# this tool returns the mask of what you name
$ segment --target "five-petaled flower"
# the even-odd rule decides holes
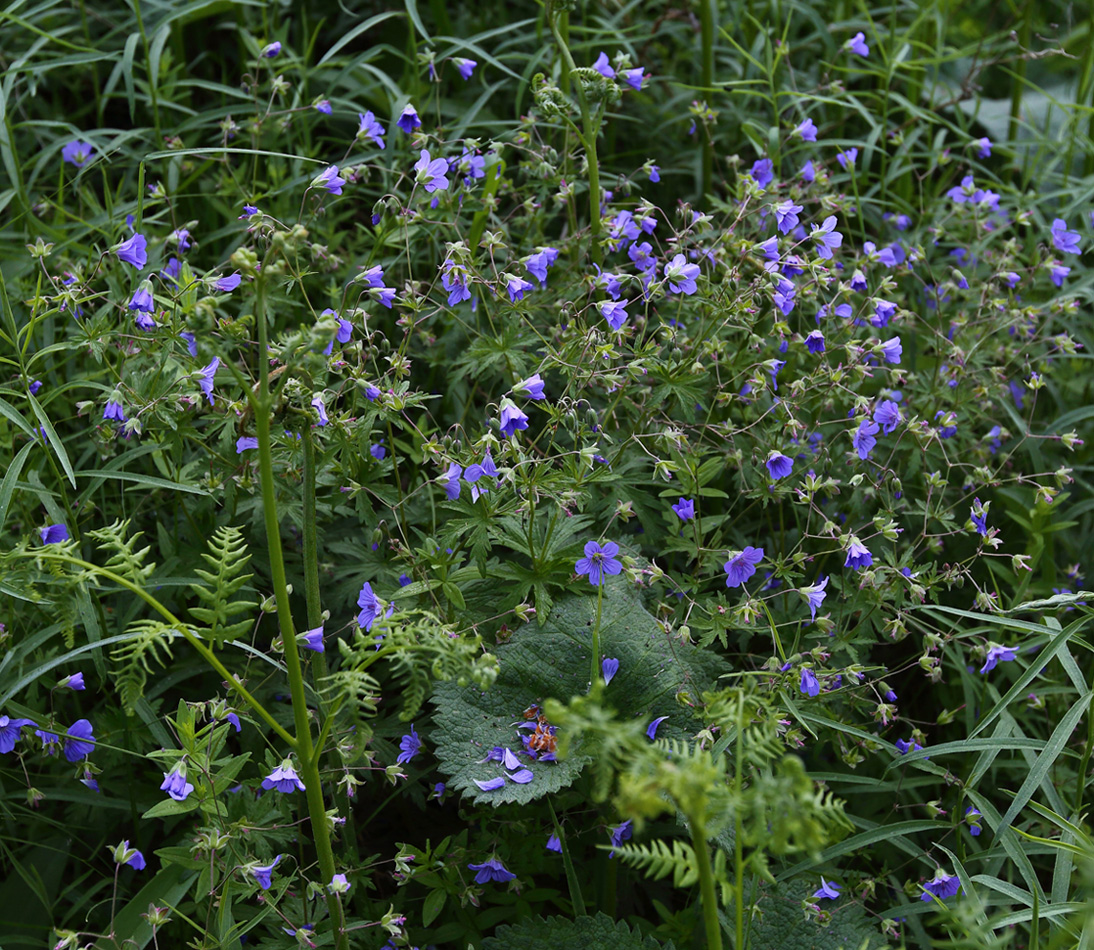
[[[604,575],[618,575],[622,569],[622,562],[615,557],[619,550],[618,544],[610,541],[601,546],[597,541],[589,541],[584,548],[584,557],[578,560],[575,565],[576,572],[580,575],[588,575],[590,584],[596,586],[600,585]]]
[[[699,276],[700,270],[698,265],[688,263],[684,254],[680,253],[675,255],[671,262],[667,263],[664,270],[664,279],[668,283],[670,292],[687,295],[695,294],[697,290],[695,278]]]
[[[545,399],[544,388],[544,383],[538,372],[531,377],[520,381],[513,386],[513,391],[518,394],[532,400],[536,401]]]
[[[811,621],[815,621],[817,609],[820,609],[826,596],[826,589],[829,578],[826,575],[815,584],[798,589],[798,592],[805,598],[810,609],[811,617]]]
[[[402,736],[400,742],[400,752],[396,760],[398,764],[407,764],[418,754],[421,748],[421,741],[412,723],[410,733]]]
[[[177,801],[184,801],[194,790],[195,786],[187,781],[185,764],[180,761],[168,772],[164,773],[164,780],[160,787],[161,790],[166,791],[171,798]]]
[[[63,524],[52,524],[39,529],[40,538],[43,544],[48,544],[59,543],[70,540],[70,536],[66,526]]]
[[[500,405],[500,431],[503,436],[508,437],[512,435],[517,431],[528,429],[528,416],[508,398],[503,398]]]
[[[773,450],[769,455],[766,461],[766,466],[772,479],[779,480],[790,475],[793,467],[793,460],[777,451]]]
[[[215,398],[213,393],[214,381],[216,372],[220,364],[220,358],[215,356],[212,361],[200,370],[198,374],[198,383],[201,390],[208,398],[210,405],[215,404]]]
[[[631,839],[632,835],[632,821],[628,819],[617,825],[610,828],[609,831],[610,839],[613,850],[609,854],[609,858],[614,857],[614,849],[621,846],[624,841]]]
[[[475,883],[484,884],[490,882],[505,883],[517,877],[505,867],[503,863],[495,858],[491,858],[481,864],[469,864],[468,869],[478,871],[475,877]]]
[[[870,51],[868,46],[865,41],[865,37],[864,33],[860,31],[845,43],[845,48],[858,55],[864,57],[868,57]]]
[[[961,888],[960,879],[955,876],[938,869],[932,879],[923,885],[924,891],[920,899],[928,902],[932,900],[932,896],[944,900],[957,894]]]
[[[829,215],[823,222],[821,226],[812,225],[810,237],[816,244],[817,255],[823,259],[831,259],[833,255],[832,250],[842,246],[843,234],[835,229],[838,219],[833,215]]]
[[[756,567],[762,560],[764,556],[764,549],[751,546],[747,546],[740,552],[730,552],[729,560],[724,564],[724,570],[727,576],[725,585],[730,588],[739,587],[756,573]]]
[[[314,652],[322,653],[325,651],[324,642],[324,625],[321,625],[303,632],[300,636],[301,643],[304,648]]]
[[[20,736],[21,729],[25,726],[35,725],[33,720],[25,718],[17,718],[13,719],[3,714],[0,718],[0,753],[6,754],[12,751]]]
[[[1017,647],[1007,647],[996,644],[992,644],[987,651],[985,662],[979,672],[982,674],[988,673],[995,668],[998,662],[1014,661],[1017,657]]]
[[[66,730],[69,737],[64,740],[64,754],[67,761],[76,762],[88,756],[94,749],[96,742],[94,738],[92,724],[86,719],[80,719]]]
[[[811,118],[807,118],[794,129],[794,134],[799,135],[804,142],[817,142],[817,127]]]
[[[357,604],[361,609],[357,619],[358,625],[368,633],[371,629],[372,625],[379,616],[381,609],[381,603],[373,591],[369,582],[365,582],[359,594]],[[390,604],[384,616],[389,618],[394,610],[394,605]]]
[[[872,565],[873,561],[871,552],[866,547],[858,538],[852,535],[848,541],[847,552],[844,567],[849,567],[855,570],[861,570]]]
[[[304,791],[305,787],[292,765],[291,760],[286,759],[262,781],[261,788],[268,790],[276,790],[281,793],[290,793],[295,790]]]
[[[94,147],[91,143],[75,140],[66,144],[62,149],[62,159],[78,168],[84,168],[92,159]]]
[[[396,124],[407,134],[411,134],[416,129],[420,127],[422,123],[416,110],[412,105],[408,104],[403,110]]]
[[[839,898],[840,894],[841,885],[831,882],[826,882],[822,875],[821,880],[821,887],[812,894],[814,898],[828,899],[835,900]]]
[[[628,312],[624,309],[629,301],[625,299],[620,301],[602,301],[597,304],[598,309],[601,315],[613,330],[620,330],[626,322],[628,318]]]
[[[695,516],[695,503],[693,499],[689,499],[684,497],[680,497],[679,502],[671,506],[672,509],[682,521],[692,520]]]
[[[324,187],[330,194],[337,195],[342,195],[342,186],[346,184],[346,180],[339,176],[339,168],[335,165],[331,165],[312,180],[311,185],[314,187]]]
[[[284,855],[278,854],[269,866],[262,866],[256,865],[251,868],[251,872],[257,882],[262,889],[267,891],[271,886],[271,876],[274,869]]]
[[[120,260],[133,266],[139,271],[145,267],[148,259],[147,252],[147,240],[141,233],[136,233],[115,248],[115,254]]]
[[[1050,231],[1053,243],[1056,249],[1062,253],[1081,254],[1081,249],[1079,245],[1080,233],[1073,231],[1069,231],[1065,220],[1058,218],[1053,221]]]
[[[357,134],[358,139],[363,137],[371,139],[382,151],[385,147],[383,138],[384,130],[374,115],[371,111],[367,111],[359,116],[359,128]]]
[[[429,150],[421,149],[418,162],[413,166],[416,172],[416,181],[423,184],[426,191],[432,193],[438,190],[444,190],[448,188],[449,182],[446,176],[448,169],[448,162],[442,158],[432,159]]]
[[[460,75],[465,81],[470,79],[474,70],[477,65],[477,61],[465,58],[455,57],[453,61]]]
[[[807,667],[801,669],[800,682],[800,691],[804,694],[813,697],[819,696],[820,688],[819,682],[813,670]]]

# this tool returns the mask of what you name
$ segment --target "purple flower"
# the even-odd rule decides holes
[[[593,64],[592,68],[602,75],[604,78],[611,79],[615,78],[616,74],[615,70],[611,67],[606,52],[600,51],[598,56]]]
[[[902,421],[899,405],[894,400],[881,400],[875,408],[873,415],[874,420],[886,435],[891,434]]]
[[[86,687],[84,680],[84,674],[81,672],[77,672],[66,677],[58,682],[56,688],[68,688],[74,691],[84,691]]]
[[[844,567],[848,567],[860,571],[867,567],[871,566],[873,562],[872,555],[862,542],[858,540],[856,536],[851,536],[848,546]]]
[[[259,209],[255,206],[249,205],[243,205],[243,214],[239,216],[239,219],[247,219],[259,213]]]
[[[800,176],[805,182],[810,183],[814,182],[815,178],[815,173],[813,164],[811,160],[807,160],[803,165],[800,171]]]
[[[974,837],[978,837],[982,831],[982,826],[978,820],[982,817],[982,813],[972,805],[966,808],[964,819],[969,828],[970,834]]]
[[[982,504],[977,496],[970,510],[970,518],[977,533],[983,536],[987,535],[986,515],[987,513],[986,507]]]
[[[546,849],[557,853],[561,853],[562,849],[560,840],[556,834],[551,834],[546,845]]]
[[[213,394],[214,378],[220,363],[220,357],[215,357],[212,361],[199,372],[198,381],[199,387],[208,399],[211,406],[215,403],[215,398]]]
[[[65,145],[62,149],[62,159],[78,168],[83,168],[91,161],[94,150],[94,146],[90,143],[77,140],[73,140]]]
[[[478,871],[475,877],[475,883],[484,884],[489,882],[506,883],[517,876],[509,871],[500,860],[493,858],[481,864],[469,864],[468,869]]]
[[[660,170],[659,166],[650,163],[649,168],[649,180],[653,183],[660,183]]]
[[[146,866],[146,861],[142,853],[138,849],[128,849],[128,841],[123,842],[124,848],[127,852],[133,852],[124,860],[124,864],[132,867],[136,870],[143,870]],[[96,787],[92,790],[98,790],[96,781]]]
[[[59,543],[70,540],[70,536],[66,526],[63,524],[52,524],[39,529],[40,537],[43,544],[48,544]]]
[[[1057,261],[1053,260],[1046,263],[1046,266],[1049,270],[1049,274],[1052,281],[1057,287],[1062,287],[1064,280],[1071,272],[1071,268]]]
[[[606,686],[610,682],[619,669],[620,661],[615,658],[604,658],[601,665],[603,678]]]
[[[357,604],[361,609],[357,619],[358,625],[368,633],[371,629],[372,625],[378,617],[381,609],[379,600],[374,593],[369,582],[365,582],[359,594]],[[390,617],[394,610],[394,605],[389,604],[384,617]]]
[[[861,460],[866,460],[877,443],[876,435],[881,427],[876,423],[865,418],[859,425],[852,437],[853,445]]]
[[[993,645],[987,650],[986,660],[979,672],[985,674],[993,670],[999,661],[1012,661],[1017,659],[1016,650],[1018,648]]]
[[[601,315],[612,329],[617,331],[621,329],[628,319],[629,316],[624,307],[630,302],[626,299],[619,301],[601,301],[596,305]]]
[[[636,67],[629,69],[623,70],[623,75],[624,81],[636,91],[640,91],[645,77],[643,67]]]
[[[401,751],[396,760],[400,764],[407,764],[418,754],[421,748],[421,741],[412,724],[410,733],[402,736],[400,742],[400,747]]]
[[[775,205],[774,212],[776,217],[778,230],[783,234],[789,234],[799,223],[798,212],[803,211],[803,206],[796,205],[793,201],[788,199]]]
[[[1079,245],[1080,233],[1067,230],[1066,222],[1062,219],[1058,218],[1053,221],[1050,229],[1052,241],[1056,249],[1062,253],[1080,254],[1081,250]]]
[[[359,114],[359,128],[357,134],[357,138],[366,137],[370,139],[382,150],[386,147],[383,139],[384,129],[371,111],[367,111],[363,114]]]
[[[520,381],[513,386],[513,391],[518,394],[535,401],[546,399],[544,392],[544,383],[538,372],[531,377]]]
[[[846,170],[849,167],[853,167],[857,158],[858,152],[857,148],[853,147],[844,151],[842,150],[837,153],[837,160],[842,168]]]
[[[321,653],[325,652],[324,639],[324,625],[322,624],[316,628],[310,629],[300,634],[304,648],[314,652]]]
[[[514,783],[521,784],[529,784],[534,778],[534,773],[528,769],[521,769],[521,770],[511,773],[509,777]]]
[[[279,854],[275,858],[271,864],[267,866],[256,866],[251,869],[252,874],[259,885],[264,890],[268,890],[272,885],[271,876],[273,871],[281,859],[283,855]]]
[[[479,780],[474,780],[479,789],[483,791],[492,791],[504,787],[505,783],[505,777],[499,776],[485,781]]]
[[[460,75],[465,81],[470,80],[474,70],[477,65],[477,61],[465,58],[455,57],[453,60]]]
[[[768,158],[763,158],[754,162],[750,170],[750,175],[762,191],[773,181],[774,177],[772,160]]]
[[[491,455],[487,452],[484,457],[482,463],[476,463],[468,466],[464,473],[465,480],[472,484],[477,482],[483,476],[495,477],[499,474]]]
[[[990,139],[986,137],[984,137],[974,141],[970,144],[978,148],[978,157],[982,159],[987,158],[991,156],[992,143]]]
[[[112,420],[124,423],[127,418],[121,402],[112,398],[105,405],[102,418],[105,420]]]
[[[897,739],[894,744],[896,748],[901,755],[905,755],[910,751],[912,752],[920,750],[923,748],[919,743],[913,740],[906,741],[902,739]]]
[[[606,542],[602,547],[597,541],[589,541],[584,548],[584,557],[578,560],[575,565],[576,573],[580,575],[588,574],[590,585],[599,586],[604,574],[613,575],[619,575],[622,569],[622,563],[615,557],[619,550],[619,546],[613,542]]]
[[[138,270],[142,270],[147,263],[147,239],[141,234],[137,233],[115,248],[115,254],[120,260],[133,266]]]
[[[806,337],[804,342],[809,352],[817,354],[825,352],[825,340],[823,334],[820,330],[812,330]]]
[[[696,294],[697,288],[695,278],[699,276],[700,270],[698,265],[688,263],[685,254],[676,254],[671,262],[665,265],[664,274],[665,281],[669,283],[669,289],[671,293],[677,293],[688,295]]]
[[[408,104],[402,112],[396,124],[401,129],[408,135],[412,133],[415,129],[420,128],[422,123],[416,110],[412,105]]]
[[[864,33],[860,31],[853,37],[845,43],[845,48],[858,55],[864,57],[869,57],[869,48],[865,41]]]
[[[18,718],[12,719],[5,715],[0,717],[0,753],[5,754],[11,752],[20,737],[21,730],[24,726],[36,725],[32,719]],[[53,736],[53,741],[56,741],[56,736]]]
[[[800,681],[800,691],[804,694],[813,697],[819,696],[820,686],[818,680],[812,669],[808,668],[803,668],[801,672]]]
[[[826,588],[829,578],[826,576],[819,580],[816,584],[798,589],[798,592],[805,597],[811,612],[811,621],[815,621],[817,609],[820,609],[826,596]]]
[[[329,417],[326,410],[323,395],[322,393],[317,393],[309,403],[316,411],[318,415],[318,426],[323,427],[329,424]]]
[[[831,882],[826,882],[822,875],[821,880],[821,887],[812,895],[814,898],[835,900],[839,898],[840,894],[841,885]]]
[[[805,142],[817,142],[817,128],[811,118],[807,118],[795,128],[793,133],[799,136]]]
[[[285,760],[261,782],[261,788],[268,790],[276,790],[281,793],[290,793],[295,790],[305,791],[305,787],[292,765],[290,760]]]
[[[166,791],[171,798],[177,801],[184,801],[194,789],[194,784],[186,782],[186,773],[184,764],[180,761],[169,773],[164,773],[164,780],[160,787],[161,790]]]
[[[895,336],[880,344],[882,356],[885,361],[894,364],[900,364],[902,355],[902,344],[899,337]]]
[[[503,436],[508,437],[512,435],[517,431],[528,429],[528,417],[509,398],[502,398],[500,410],[500,431]]]
[[[266,45],[261,51],[261,55],[266,58],[273,58],[280,54],[282,47],[281,41],[275,41]]]
[[[236,448],[237,454],[240,454],[244,451],[259,448],[258,438],[254,437],[241,437],[237,439]]]
[[[724,564],[724,570],[727,576],[726,586],[730,588],[739,587],[756,573],[756,567],[762,560],[764,556],[764,549],[747,546],[742,551],[734,553],[730,552],[729,560]]]
[[[229,293],[238,288],[241,282],[241,276],[237,273],[220,277],[215,284],[216,289],[220,292],[225,293]]]
[[[843,237],[841,233],[835,230],[837,220],[834,215],[826,218],[820,227],[813,225],[809,236],[817,245],[817,254],[823,259],[833,259],[832,249],[840,247],[842,243]]]
[[[655,719],[651,722],[646,731],[647,736],[651,741],[655,740],[658,729],[661,723],[665,721],[670,717],[666,716],[663,716]]]
[[[70,738],[64,739],[64,754],[67,761],[76,762],[88,756],[93,750],[96,743],[93,734],[92,724],[86,719],[80,719],[66,730]]]
[[[690,520],[695,517],[695,504],[694,500],[680,497],[679,502],[671,506],[673,510],[681,520],[686,521]]]
[[[442,158],[432,159],[428,150],[422,149],[418,161],[414,166],[416,173],[416,181],[423,184],[426,192],[432,193],[438,190],[444,190],[448,188],[449,182],[446,176],[448,169],[448,162]]]
[[[314,187],[324,187],[331,195],[342,195],[342,186],[346,184],[346,180],[339,176],[339,170],[337,165],[331,165],[312,180],[311,185]]]
[[[610,841],[613,849],[609,854],[609,858],[614,857],[614,848],[620,847],[624,841],[631,839],[632,835],[632,820],[626,820],[620,824],[609,828]]]
[[[790,475],[793,467],[793,460],[777,451],[772,451],[767,458],[766,465],[770,475],[775,480],[779,480]]]
[[[531,275],[537,279],[542,288],[546,283],[548,268],[554,264],[559,255],[558,249],[550,247],[540,247],[536,253],[524,259],[524,265]]]
[[[314,108],[321,113],[328,115],[332,115],[332,106],[328,99],[322,99],[314,104]]]
[[[924,891],[920,899],[928,902],[932,900],[932,895],[943,900],[956,895],[961,889],[960,879],[956,876],[950,875],[939,869],[931,880],[923,885]]]

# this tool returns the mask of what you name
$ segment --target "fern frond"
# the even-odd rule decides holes
[[[111,657],[115,665],[115,686],[118,691],[127,714],[132,716],[136,704],[144,694],[144,689],[149,676],[153,674],[153,664],[163,668],[172,657],[170,641],[181,635],[175,628],[161,621],[140,620],[131,624],[128,631],[134,637],[112,651]]]
[[[100,542],[100,549],[111,554],[103,567],[141,587],[157,566],[153,563],[145,564],[145,558],[152,547],[146,546],[139,550],[135,550],[137,544],[143,536],[143,532],[137,532],[131,537],[127,537],[130,520],[116,520],[111,524],[101,528],[88,531],[89,536]]]
[[[699,873],[696,855],[690,843],[674,840],[671,845],[660,839],[656,839],[648,844],[622,844],[614,847],[615,853],[626,862],[642,871],[648,876],[656,880],[672,874],[674,887],[688,887],[698,882]]]
[[[190,615],[207,626],[200,633],[217,647],[247,632],[252,623],[247,619],[231,622],[234,617],[251,611],[255,604],[246,600],[233,600],[234,596],[253,575],[243,573],[250,559],[242,533],[239,529],[231,526],[222,526],[215,531],[208,543],[210,553],[203,553],[202,557],[213,570],[196,569],[195,573],[206,583],[190,585],[190,589],[206,606],[190,608]]]
[[[360,726],[369,718],[375,714],[381,691],[380,684],[365,670],[341,669],[325,677],[320,683],[320,691],[326,701],[341,707],[353,725]]]

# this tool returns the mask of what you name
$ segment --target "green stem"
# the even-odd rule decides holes
[[[560,844],[571,902],[573,906],[573,913],[575,917],[585,916],[586,910],[579,883],[565,836],[554,809],[549,795],[547,801],[553,824],[555,835],[558,839]]]
[[[590,690],[596,683],[600,672],[599,668],[600,658],[600,629],[603,593],[603,587],[606,579],[602,571],[598,587],[597,606],[595,620],[592,635],[592,647],[590,681]]]
[[[704,823],[694,817],[689,817],[689,823],[693,848],[698,864],[703,915],[708,950],[721,950],[722,946],[721,930],[718,915],[718,905],[708,843]],[[738,948],[742,946],[739,937]]]
[[[149,43],[146,33],[141,12],[140,0],[133,0],[133,8],[136,16],[145,56],[145,65],[147,78],[152,101],[153,117],[157,144],[162,143],[163,138],[161,128],[157,88],[159,76],[153,76]],[[143,188],[137,195],[143,196]]]
[[[319,580],[316,515],[316,462],[313,432],[310,426],[306,426],[303,433],[304,457],[303,534],[303,563],[305,579],[305,593],[308,627],[313,630],[322,624],[322,607]],[[318,685],[327,675],[327,666],[324,653],[319,652],[312,659],[312,664],[318,694]],[[320,699],[325,718],[327,714],[326,705]]]
[[[1017,139],[1020,107],[1024,89],[1027,66],[1026,52],[1029,46],[1032,27],[1032,21],[1036,8],[1036,4],[1026,4],[1019,30],[1018,42],[1020,49],[1019,58],[1015,66],[1015,74],[1012,80],[1012,86],[1008,137],[1013,147]]]
[[[714,43],[716,28],[715,6],[718,0],[700,0],[701,52],[701,66],[700,83],[703,88],[704,99],[710,96],[714,79]],[[713,168],[713,145],[712,138],[708,133],[703,142],[701,180],[701,197],[706,197],[711,191]]]
[[[735,760],[734,795],[735,804],[734,811],[734,874],[735,950],[744,950],[744,869],[743,846],[743,821],[741,804],[743,789],[743,696],[738,697],[737,728]]]
[[[305,786],[308,809],[322,883],[329,884],[336,872],[317,758],[314,752],[299,649],[293,627],[281,541],[273,467],[270,422],[273,405],[269,385],[269,365],[267,319],[265,303],[268,268],[275,250],[271,248],[256,281],[255,317],[258,333],[259,394],[252,398],[259,446],[259,464],[263,510],[272,584],[278,611],[278,622],[282,637],[293,710],[297,749],[301,765],[301,778]],[[341,904],[336,895],[327,893],[327,904],[338,950],[349,950]]]

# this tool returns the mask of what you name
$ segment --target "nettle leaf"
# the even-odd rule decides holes
[[[799,881],[772,887],[763,886],[763,893],[758,902],[759,912],[753,916],[749,946],[758,948],[791,947],[795,950],[876,950],[886,945],[877,928],[867,917],[861,903],[847,899],[814,901],[811,895],[820,885],[819,875],[814,882],[803,883]],[[801,902],[807,898],[832,914],[827,927],[804,917]]]
[[[526,803],[571,785],[590,760],[579,748],[571,748],[568,758],[555,762],[536,762],[523,755],[518,726],[526,709],[552,698],[564,702],[589,690],[591,635],[596,614],[596,597],[568,594],[558,599],[544,626],[526,625],[495,650],[501,669],[497,680],[487,692],[449,682],[436,684],[432,698],[437,707],[434,743],[441,770],[451,778],[448,786],[473,800],[494,803]],[[685,689],[692,697],[711,687],[724,668],[721,660],[690,645],[670,640],[643,605],[625,577],[611,578],[605,588],[601,622],[601,655],[620,660],[619,669],[605,691],[605,701],[625,717],[640,717],[645,721],[668,715],[657,737],[685,738],[689,714],[675,697]],[[527,785],[507,780],[502,788],[484,792],[474,783],[509,775],[501,762],[482,761],[495,746],[509,747],[535,776]]]
[[[661,944],[651,936],[643,936],[623,922],[616,922],[602,912],[593,917],[587,916],[574,919],[560,917],[529,919],[516,924],[498,927],[495,935],[484,939],[483,950],[572,950],[575,946],[586,950],[674,950],[674,943]]]

